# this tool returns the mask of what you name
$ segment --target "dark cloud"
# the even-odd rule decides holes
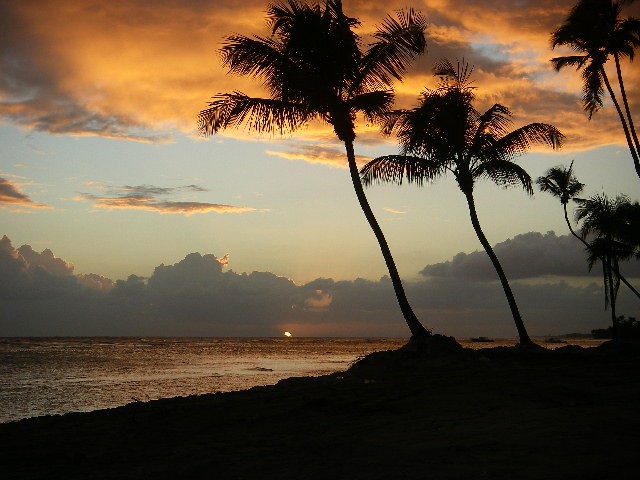
[[[226,74],[214,54],[225,34],[266,34],[263,19],[268,0],[221,2],[167,0],[155,4],[152,11],[144,0],[105,3],[94,0],[77,0],[61,5],[59,1],[43,0],[36,2],[1,2],[0,16],[0,116],[24,127],[58,134],[91,135],[151,142],[167,141],[167,133],[176,127],[186,132],[193,132],[196,114],[216,91],[246,90],[250,94],[261,92],[256,82]],[[484,102],[499,100],[521,114],[523,123],[538,121],[532,111],[544,104],[540,114],[570,135],[573,149],[622,142],[618,121],[609,107],[599,114],[597,136],[581,134],[579,123],[586,123],[580,105],[580,77],[572,72],[560,75],[552,73],[548,59],[559,53],[550,50],[549,39],[551,31],[563,22],[574,0],[513,0],[494,2],[475,0],[414,1],[411,6],[422,11],[428,22],[428,53],[416,61],[404,83],[398,86],[399,106],[411,106],[422,89],[435,83],[431,76],[433,64],[442,57],[465,59],[476,65],[478,95]],[[353,0],[344,3],[345,12],[362,20],[360,31],[366,44],[374,27],[395,10],[408,7],[403,1],[374,2]],[[625,71],[632,108],[638,105],[638,73],[625,61]],[[626,15],[639,14],[638,2],[626,6]],[[319,135],[317,131],[300,131],[307,139]],[[300,157],[325,163],[323,156]],[[359,140],[371,141],[369,136],[359,131]],[[231,135],[247,136],[241,132],[227,132]],[[323,126],[325,137],[331,131]]]
[[[256,210],[254,208],[202,202],[186,201],[174,201],[158,197],[164,197],[184,191],[195,192],[209,192],[205,188],[195,185],[191,185],[179,187],[160,187],[151,185],[127,186],[118,187],[108,186],[98,188],[108,190],[106,195],[98,195],[87,193],[83,193],[75,199],[92,201],[95,207],[109,210],[116,209],[131,209],[152,211],[167,214],[182,214],[188,216],[197,213],[242,213]]]
[[[27,195],[20,191],[19,187],[15,184],[8,180],[0,177],[0,205],[10,205],[14,207],[26,207],[30,208],[47,209],[52,207],[31,200]]]
[[[528,279],[545,276],[574,277],[589,276],[583,245],[571,235],[556,236],[554,232],[548,232],[544,235],[538,232],[529,232],[497,244],[493,248],[508,277],[513,280]],[[426,266],[420,273],[427,277],[442,277],[458,279],[462,278],[483,281],[496,281],[496,273],[486,253],[483,249],[469,254],[461,252],[448,261]],[[624,276],[640,276],[640,262],[627,262],[621,264],[621,270]],[[598,279],[599,269],[594,267],[593,278]]]
[[[73,264],[69,263],[62,259],[55,257],[50,249],[46,249],[40,253],[33,250],[31,246],[27,245],[24,245],[17,249],[18,254],[24,259],[29,266],[30,269],[41,268],[53,275],[60,276],[72,275],[74,267]],[[3,241],[7,237],[3,237]]]
[[[228,269],[229,257],[192,253],[173,265],[159,265],[148,279],[135,275],[114,282],[98,275],[73,275],[71,264],[46,251],[39,253],[27,246],[14,249],[6,235],[0,243],[0,336],[43,335],[133,335],[278,336],[286,329],[299,335],[406,336],[408,332],[398,308],[390,280],[386,276],[377,281],[358,279],[350,281],[318,279],[302,285],[269,272],[238,273]],[[479,335],[515,337],[516,333],[502,289],[497,281],[488,281],[489,271],[482,267],[473,275],[430,276],[414,282],[405,282],[407,294],[416,312],[426,326],[437,332],[464,337]],[[514,281],[512,286],[522,315],[532,335],[558,334],[575,331],[584,332],[609,325],[609,312],[605,312],[602,286],[598,274],[584,286],[562,280]],[[548,275],[554,258],[538,248],[544,243],[549,251],[562,251],[564,238],[551,235],[526,234],[506,245],[512,250],[538,255],[545,267],[532,268],[536,275]],[[638,300],[621,287],[617,309],[620,314],[640,316]],[[572,270],[564,267],[553,270],[556,274]],[[475,268],[471,261],[467,268]]]

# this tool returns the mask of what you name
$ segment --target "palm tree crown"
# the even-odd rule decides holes
[[[617,339],[617,319],[615,311],[616,300],[621,278],[619,264],[620,260],[628,260],[634,256],[636,245],[628,241],[630,226],[636,220],[637,210],[625,195],[619,195],[613,200],[604,195],[595,195],[587,199],[578,200],[578,208],[576,212],[576,220],[582,221],[581,233],[583,238],[588,241],[587,254],[587,259],[590,270],[599,260],[602,264],[605,293],[605,307],[610,305],[614,334],[614,339]]]
[[[551,61],[556,70],[571,66],[582,70],[583,88],[583,103],[590,119],[603,105],[603,96],[607,90],[619,116],[638,176],[640,177],[640,144],[635,129],[629,106],[622,74],[621,60],[627,58],[632,61],[635,55],[635,50],[640,47],[640,19],[632,17],[621,18],[623,6],[636,0],[579,0],[563,24],[553,32],[551,37],[552,47],[567,46],[576,54],[553,58]],[[613,56],[617,77],[624,108],[624,113],[605,70],[605,64]]]
[[[389,109],[393,102],[392,80],[402,78],[411,60],[424,51],[426,45],[424,35],[425,21],[421,14],[412,10],[398,13],[398,18],[388,17],[373,35],[375,41],[366,51],[362,51],[360,38],[353,30],[360,22],[343,14],[341,0],[328,0],[323,8],[318,4],[307,4],[291,0],[268,7],[267,16],[271,33],[270,37],[230,35],[221,48],[222,63],[232,73],[261,79],[269,98],[254,98],[239,92],[216,94],[208,107],[199,114],[199,128],[204,133],[215,133],[222,129],[247,124],[249,128],[257,131],[282,133],[296,130],[316,118],[331,124],[341,141],[355,140],[355,115],[359,112],[372,121]]]
[[[573,170],[573,161],[569,168],[561,167],[553,167],[548,170],[545,175],[538,178],[536,182],[541,191],[549,193],[558,198],[564,207],[567,205],[569,200],[579,195],[583,190],[585,185],[577,180]]]
[[[467,201],[472,223],[479,240],[492,261],[500,279],[519,333],[521,344],[531,344],[506,277],[498,260],[480,226],[473,196],[475,181],[486,178],[503,187],[519,185],[532,194],[532,180],[525,170],[513,162],[516,157],[525,152],[534,144],[547,144],[554,148],[560,147],[565,137],[552,125],[535,122],[511,131],[511,111],[506,107],[497,103],[484,113],[480,113],[473,105],[475,95],[470,80],[472,69],[464,62],[455,66],[448,60],[443,60],[436,66],[435,73],[441,80],[438,88],[424,91],[415,109],[395,111],[388,115],[383,129],[386,134],[396,133],[401,145],[401,154],[377,158],[363,167],[361,175],[366,185],[376,182],[392,182],[401,184],[403,180],[420,185],[449,172],[453,174]]]
[[[376,181],[402,183],[403,179],[419,184],[451,172],[463,192],[472,192],[476,181],[484,177],[503,187],[521,185],[529,194],[533,192],[531,178],[523,168],[512,162],[515,158],[529,150],[534,144],[546,144],[554,148],[560,147],[565,138],[554,126],[541,123],[532,123],[511,131],[511,111],[506,107],[497,103],[482,114],[472,105],[475,99],[474,90],[470,82],[471,68],[466,64],[454,66],[449,60],[444,60],[435,67],[435,74],[441,78],[441,84],[437,89],[423,91],[419,106],[411,110],[394,111],[387,116],[383,131],[387,134],[396,133],[401,145],[401,154],[381,157],[367,164],[362,170],[361,175],[366,185]]]
[[[375,235],[386,263],[401,310],[414,337],[424,337],[429,335],[410,307],[386,239],[368,203],[358,174],[353,143],[356,137],[355,122],[357,114],[362,114],[370,121],[374,121],[390,109],[393,102],[393,81],[403,77],[411,61],[425,50],[425,18],[414,10],[398,11],[396,17],[388,16],[372,35],[374,42],[364,49],[361,39],[354,30],[360,22],[343,14],[341,0],[327,0],[323,5],[302,3],[296,0],[288,0],[270,6],[266,14],[271,34],[267,37],[236,35],[228,36],[221,49],[222,63],[231,73],[253,77],[261,81],[268,95],[264,98],[252,97],[238,91],[217,94],[199,116],[199,130],[205,134],[213,134],[225,128],[246,125],[252,131],[281,133],[294,131],[316,118],[332,126],[338,138],[344,143],[351,178],[360,206]]]
[[[573,161],[568,169],[560,166],[549,169],[544,176],[539,177],[536,182],[541,191],[550,193],[559,199],[563,207],[565,220],[571,234],[577,239],[589,250],[591,245],[581,236],[575,232],[569,219],[567,208],[567,204],[571,198],[580,203],[581,199],[576,198],[582,191],[585,185],[578,181],[573,171]],[[640,248],[640,241],[638,238],[637,228],[633,225],[640,225],[640,213],[634,210],[634,204],[630,204],[624,207],[629,212],[625,214],[629,227],[619,234],[625,235],[629,243],[633,243],[634,239]],[[613,265],[608,265],[625,285],[640,299],[640,294],[619,271],[617,267]],[[604,263],[606,260],[602,257],[598,259]],[[638,220],[634,220],[637,216]]]

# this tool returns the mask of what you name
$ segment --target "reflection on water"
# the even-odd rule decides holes
[[[42,415],[115,407],[135,401],[146,401],[161,398],[246,389],[254,386],[272,384],[287,377],[321,375],[345,369],[356,359],[374,351],[394,349],[406,343],[405,339],[299,338],[44,338],[0,339],[0,422]],[[490,343],[461,342],[473,348],[514,344],[513,339]],[[546,347],[562,346],[555,343]]]

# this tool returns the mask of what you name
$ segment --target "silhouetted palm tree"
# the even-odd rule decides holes
[[[476,181],[486,178],[503,187],[519,185],[529,194],[533,192],[531,179],[525,170],[511,160],[525,152],[534,144],[548,144],[554,148],[559,147],[565,138],[553,125],[534,123],[510,131],[511,113],[507,107],[497,104],[482,114],[473,107],[474,93],[469,81],[472,69],[465,63],[455,67],[447,60],[443,60],[436,68],[435,73],[442,80],[439,88],[423,92],[419,106],[411,110],[396,111],[389,115],[383,131],[387,134],[395,133],[399,138],[402,149],[401,154],[381,157],[369,162],[360,172],[366,186],[375,181],[402,183],[403,179],[421,185],[426,181],[433,180],[449,172],[453,174],[467,202],[472,224],[478,238],[495,267],[510,307],[522,345],[532,344],[523,322],[506,276],[495,253],[481,228],[477,214],[473,193]]]
[[[542,192],[547,192],[560,199],[563,206],[565,220],[572,235],[580,241],[587,249],[591,246],[579,235],[574,231],[568,216],[567,207],[569,200],[574,199],[582,192],[585,185],[578,181],[573,172],[573,161],[568,168],[558,166],[547,170],[544,176],[539,177],[536,182]],[[622,281],[634,294],[640,298],[640,294],[626,279],[615,266],[609,265]],[[600,258],[600,261],[605,262],[604,258]],[[634,214],[629,214],[630,219]]]
[[[622,207],[621,214],[625,220],[624,221],[624,230],[620,233],[620,237],[627,243],[635,248],[635,255],[636,259],[640,260],[640,202],[636,201],[632,203],[630,202]]]
[[[234,35],[229,36],[221,49],[222,63],[231,73],[250,76],[261,79],[269,98],[254,98],[239,92],[217,94],[199,117],[199,129],[207,135],[222,129],[246,124],[251,129],[262,132],[293,132],[315,118],[328,123],[345,146],[347,159],[353,185],[360,205],[377,239],[389,272],[402,313],[414,337],[424,337],[429,335],[412,310],[407,299],[389,247],[368,203],[358,173],[354,150],[356,113],[372,121],[391,108],[394,98],[392,82],[402,78],[412,59],[424,52],[426,45],[424,31],[426,24],[422,14],[413,10],[397,12],[397,18],[388,16],[373,34],[373,43],[363,50],[360,37],[353,31],[359,24],[358,20],[344,15],[341,0],[327,0],[322,6],[317,3],[308,4],[292,0],[269,6],[267,13],[271,33],[269,37]]]
[[[625,241],[628,224],[629,199],[623,195],[619,195],[611,201],[605,194],[592,196],[588,199],[582,199],[578,201],[578,208],[576,212],[576,220],[583,222],[581,232],[583,238],[593,237],[588,243],[587,254],[589,269],[600,259],[603,267],[603,277],[605,292],[605,308],[610,305],[612,320],[614,340],[620,340],[615,307],[620,282],[619,267],[619,261],[631,258],[634,254],[634,245]]]
[[[640,146],[631,114],[624,84],[620,60],[627,57],[632,61],[636,50],[640,45],[640,20],[632,17],[621,19],[622,5],[632,3],[636,0],[579,0],[563,24],[552,33],[552,47],[567,46],[578,54],[551,59],[556,71],[568,66],[573,66],[582,70],[583,86],[583,101],[590,118],[602,106],[605,87],[610,96],[619,116],[634,163],[637,174],[640,178]],[[605,70],[605,64],[611,56],[614,60],[620,91],[625,111],[624,114]]]

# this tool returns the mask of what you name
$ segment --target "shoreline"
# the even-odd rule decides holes
[[[32,418],[0,425],[0,461],[4,478],[194,478],[204,476],[251,479],[336,478],[429,478],[446,479],[479,478],[633,478],[637,472],[637,444],[640,419],[636,403],[640,390],[640,351],[636,346],[615,350],[606,346],[591,349],[561,348],[552,352],[524,354],[508,347],[469,350],[453,355],[398,350],[371,354],[346,371],[318,377],[292,378],[270,385],[242,391],[139,402],[112,409]]]

